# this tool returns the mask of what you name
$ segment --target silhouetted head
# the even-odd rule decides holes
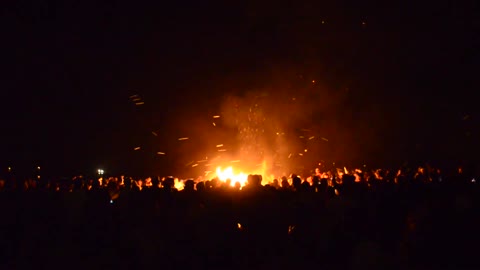
[[[295,176],[292,179],[292,183],[294,188],[298,190],[300,187],[302,182],[300,178],[301,177]]]
[[[261,186],[262,176],[260,175],[249,175],[247,181],[248,186],[253,187],[257,187]]]
[[[349,175],[344,175],[342,179],[344,185],[352,185],[355,181],[355,176]]]
[[[75,179],[74,182],[74,189],[76,190],[80,190],[82,188],[83,184],[83,180],[81,179]]]
[[[158,188],[160,181],[161,180],[157,177],[152,177],[152,187],[157,188]]]
[[[279,187],[279,183],[278,179],[274,179],[273,182],[273,187],[278,188]]]
[[[212,188],[211,183],[210,179],[209,181],[208,179],[207,182],[206,180],[204,184],[205,190],[208,190]]]
[[[204,182],[198,182],[196,185],[196,189],[198,192],[202,192],[205,191],[205,186]]]
[[[162,184],[163,188],[170,190],[173,189],[175,182],[175,181],[173,177],[169,177],[165,179]]]
[[[195,184],[193,180],[189,179],[190,180],[185,181],[184,190],[188,192],[193,192],[194,190],[194,188]]]
[[[282,188],[286,188],[290,187],[290,185],[288,181],[287,177],[283,176],[281,182],[281,186]]]

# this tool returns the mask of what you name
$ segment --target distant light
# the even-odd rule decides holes
[[[312,80],[312,83],[315,83],[315,80]]]
[[[13,169],[10,167],[7,168],[9,172]]]
[[[471,181],[472,183],[476,183],[476,179],[474,177]]]
[[[110,204],[113,204],[113,200],[110,200]]]
[[[104,170],[102,169],[98,169],[97,172],[99,175],[103,175],[104,174]]]
[[[325,21],[323,20],[320,22],[323,24],[325,24]]]
[[[39,166],[37,166],[37,170],[40,170],[42,168]]]

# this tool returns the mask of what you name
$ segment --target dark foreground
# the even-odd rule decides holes
[[[0,225],[0,249],[2,269],[168,269],[172,268],[191,269],[286,269],[290,268],[357,269],[472,269],[478,267],[479,221],[479,190],[476,184],[419,183],[415,184],[355,183],[336,187],[306,186],[296,191],[257,186],[237,191],[226,188],[199,191],[185,190],[178,192],[169,189],[147,188],[141,190],[118,190],[113,193],[109,189],[61,191],[36,190],[24,191],[4,191],[0,193],[1,220]]]

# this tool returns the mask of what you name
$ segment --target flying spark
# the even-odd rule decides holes
[[[157,152],[158,155],[165,155],[165,153],[163,152]]]
[[[188,140],[190,138],[186,137],[182,137],[177,139],[180,141]]]
[[[193,164],[192,167],[193,169],[193,167],[197,167],[199,165],[197,164]]]
[[[330,141],[326,138],[322,137],[321,139],[327,142]]]
[[[219,144],[215,146],[218,148],[219,147],[223,147],[223,144]]]
[[[134,104],[138,106],[140,105],[144,105],[146,103],[142,102],[138,102]]]
[[[315,137],[316,136],[312,136],[307,139],[311,140],[315,138]]]
[[[158,134],[157,133],[152,131],[152,133],[154,136],[158,136]]]
[[[220,115],[214,115],[213,118],[218,119],[216,118],[220,118]]]
[[[141,149],[141,147],[135,147],[134,150],[136,151]]]

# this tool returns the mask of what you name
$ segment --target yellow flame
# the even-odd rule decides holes
[[[184,189],[184,182],[180,180],[177,178],[175,178],[174,181],[174,185],[175,189],[179,190],[180,191]]]
[[[216,175],[220,181],[225,182],[229,179],[231,180],[231,186],[235,186],[236,183],[240,183],[241,187],[245,186],[248,178],[248,175],[244,173],[240,172],[241,173],[234,173],[233,168],[231,167],[226,167],[228,168],[222,170],[222,168],[217,166],[216,171]]]

